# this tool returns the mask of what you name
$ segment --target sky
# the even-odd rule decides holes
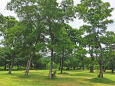
[[[7,3],[11,0],[0,0],[0,13],[4,15],[5,16],[10,16],[8,15],[12,16],[17,17],[15,13],[12,11],[10,11],[6,10],[6,7]],[[79,20],[78,18],[73,21],[69,23],[73,28],[78,28],[84,24],[85,23],[81,20]],[[112,16],[111,19],[113,19],[114,23],[108,25],[108,31],[114,31],[115,33],[115,10],[112,12]],[[109,2],[111,5],[111,7],[115,9],[115,4],[115,0],[102,0],[105,2]],[[80,0],[73,0],[75,1],[75,5],[76,4],[80,3]],[[63,0],[58,0],[60,2]]]

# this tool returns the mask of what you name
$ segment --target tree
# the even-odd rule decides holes
[[[104,62],[103,66],[104,66],[106,71],[107,68],[112,70],[112,74],[114,72],[115,66],[114,65],[115,61],[114,52],[114,47],[113,46],[115,45],[113,45],[115,41],[114,36],[115,38],[115,33],[111,31],[107,31],[104,37],[101,38],[102,41],[103,39],[103,44],[105,44],[105,48],[104,57]],[[113,48],[112,49],[112,47],[113,47]]]
[[[79,15],[79,17],[81,20],[82,18],[84,22],[88,23],[91,29],[91,32],[89,32],[93,34],[95,38],[94,37],[95,41],[95,48],[101,52],[98,53],[99,61],[98,61],[100,68],[100,72],[98,76],[100,78],[104,77],[103,76],[103,70],[102,66],[103,62],[103,52],[102,43],[100,39],[100,37],[104,34],[105,34],[107,27],[108,24],[113,22],[113,21],[108,19],[108,17],[112,16],[111,15],[111,11],[112,13],[113,8],[110,8],[110,4],[108,2],[104,2],[100,0],[81,0],[81,3],[77,5],[77,8],[76,9]]]
[[[42,37],[44,36],[40,34],[44,31],[44,26],[41,24],[43,24],[42,21],[42,17],[40,15],[42,14],[39,14],[39,8],[37,7],[38,5],[36,1],[30,0],[29,1],[21,0],[20,1],[14,0],[16,1],[12,0],[8,3],[8,9],[10,10],[14,10],[17,14],[22,24],[20,24],[24,27],[23,34],[22,45],[23,45],[25,49],[26,47],[28,54],[28,59],[26,69],[25,75],[27,76],[29,72],[30,67],[32,58],[34,54],[35,50],[35,45],[40,42],[41,38]]]
[[[11,74],[14,63],[14,61],[16,53],[16,46],[18,45],[16,45],[19,39],[19,37],[18,37],[20,33],[20,32],[17,26],[18,22],[14,17],[8,16],[10,17],[4,17],[4,20],[5,22],[1,24],[5,26],[2,28],[1,29],[2,35],[4,39],[2,42],[5,47],[8,47],[6,48],[10,50],[7,51],[9,51],[11,59],[11,61],[9,69],[9,74]]]
[[[74,48],[74,43],[71,42],[73,41],[71,41],[69,36],[65,28],[68,26],[64,24],[59,32],[56,33],[56,46],[55,47],[56,53],[60,54],[58,55],[60,58],[60,68],[59,68],[61,72],[62,75],[63,71],[63,69],[65,57],[66,56],[68,55],[66,54],[71,55],[72,55],[72,52]],[[59,59],[59,58],[58,57],[58,59]]]
[[[64,22],[64,21],[72,19],[73,16],[70,15],[74,15],[74,13],[73,9],[74,11],[73,7],[74,9],[73,4],[73,0],[66,0],[62,1],[61,5],[60,6],[58,2],[57,4],[57,0],[43,0],[38,2],[39,4],[40,9],[44,9],[42,10],[40,10],[40,14],[41,12],[45,19],[45,25],[47,28],[48,33],[46,34],[49,36],[48,47],[50,51],[51,56],[50,61],[50,67],[49,74],[49,78],[53,78],[52,68],[53,68],[54,55],[55,51],[54,48],[56,43],[55,38],[56,40],[56,34],[59,30],[60,31],[61,28]]]
[[[90,72],[93,73],[94,71],[94,67],[95,57],[94,53],[95,54],[94,52],[95,48],[95,39],[94,41],[95,37],[94,34],[91,33],[91,29],[92,31],[91,26],[87,25],[83,25],[81,28],[85,34],[83,38],[84,42],[83,46],[84,45],[87,49],[88,47],[88,54],[89,54],[91,59],[90,63],[90,67],[88,68],[90,68]]]

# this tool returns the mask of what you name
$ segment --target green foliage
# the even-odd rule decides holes
[[[20,20],[16,20],[13,16],[8,16],[6,17],[1,14],[0,15],[0,35],[4,39],[1,41],[2,47],[0,47],[0,63],[1,68],[5,70],[9,68],[12,62],[13,62],[12,57],[16,57],[14,59],[14,65],[16,70],[16,67],[18,71],[22,66],[23,70],[29,63],[29,69],[49,69],[51,70],[56,69],[60,69],[60,66],[63,65],[64,69],[68,70],[73,69],[89,69],[93,64],[94,68],[99,69],[99,64],[96,64],[102,62],[103,69],[110,69],[114,70],[115,68],[113,65],[115,64],[115,58],[114,52],[115,50],[113,46],[115,46],[115,33],[110,31],[107,31],[107,25],[113,23],[113,21],[108,17],[112,17],[111,13],[113,10],[108,2],[104,2],[101,0],[81,0],[81,4],[80,2],[77,6],[74,5],[74,1],[72,0],[62,0],[62,2],[58,3],[57,0],[12,0],[7,4],[7,9],[15,12]],[[69,22],[74,20],[77,17],[78,17],[83,20],[86,24],[80,27],[79,29],[73,28],[69,25],[68,24]],[[78,16],[76,16],[77,12]],[[86,55],[90,55],[89,57]],[[54,74],[55,76],[55,71]]]

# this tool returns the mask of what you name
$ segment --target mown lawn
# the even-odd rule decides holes
[[[89,71],[63,71],[66,73],[62,74],[58,74],[60,73],[58,72],[57,71],[56,78],[51,80],[49,79],[48,78],[48,70],[31,70],[30,73],[31,74],[27,77],[24,76],[24,71],[14,71],[12,75],[7,74],[7,71],[0,71],[0,86],[115,86],[115,74],[107,73],[104,74],[104,78],[102,79],[97,78],[97,70],[96,73],[89,73]]]

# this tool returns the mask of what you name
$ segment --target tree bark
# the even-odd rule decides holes
[[[106,72],[106,68],[102,71]]]
[[[90,69],[90,73],[94,73],[94,63],[92,63]],[[91,55],[91,61],[94,62],[94,57],[92,52]]]
[[[11,74],[12,72],[12,71],[14,64],[15,54],[15,50],[12,55],[11,65],[10,63],[10,65],[8,74]]]
[[[52,69],[53,69],[53,65],[54,53],[53,46],[51,49],[51,53],[50,64],[49,77],[51,80],[53,78]],[[50,29],[51,42],[52,46],[54,45],[54,35],[51,31]]]
[[[92,64],[90,68],[90,73],[94,73],[94,65]]]
[[[61,71],[61,75],[63,73],[63,69],[64,57],[64,47],[62,51],[61,63],[61,69],[60,67]]]
[[[7,66],[6,61],[6,60],[5,58],[4,66],[4,70],[6,70],[6,64]]]
[[[103,66],[102,68],[103,60],[103,52],[101,44],[99,41],[98,37],[96,35],[95,38],[96,43],[97,41],[98,46],[95,47],[100,49],[100,58],[98,62],[99,63],[99,67],[100,71],[98,76],[99,78],[103,78]],[[96,54],[96,58],[97,60],[97,56]]]
[[[90,67],[90,73],[94,73],[94,63],[93,63],[92,63]],[[94,62],[94,57],[92,52],[90,52],[91,60],[92,62]],[[89,47],[89,51],[91,51],[90,46]]]
[[[103,78],[103,66],[102,68],[103,60],[102,49],[101,44],[99,44],[100,50],[101,50],[99,63],[100,69],[99,75],[98,76],[99,78]]]
[[[61,69],[61,59],[60,57],[60,61],[59,64],[60,62],[59,67],[59,72]]]
[[[50,64],[49,77],[51,80],[53,78],[52,74],[53,64],[53,49],[52,47],[51,52]]]
[[[102,65],[102,61],[101,59],[99,64],[100,68],[100,71],[98,76],[99,78],[103,78],[103,70]]]
[[[114,73],[114,68],[112,68],[112,73]]]
[[[31,54],[31,48],[28,49],[29,55],[29,56],[26,67],[25,76],[28,76],[30,68],[31,61],[32,57]]]

